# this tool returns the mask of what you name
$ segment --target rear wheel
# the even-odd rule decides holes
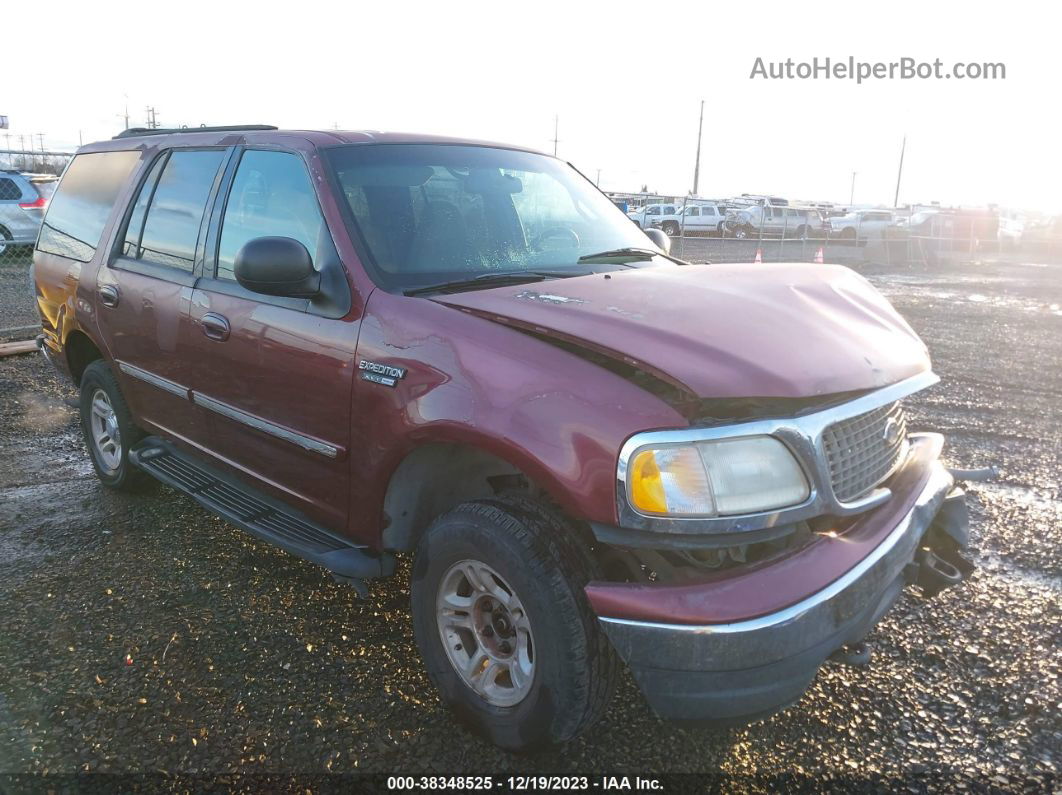
[[[566,741],[588,728],[604,711],[615,680],[617,660],[588,603],[582,588],[595,574],[593,561],[570,525],[547,508],[526,498],[515,497],[463,504],[435,521],[421,540],[415,557],[411,593],[415,636],[429,674],[444,701],[462,721],[500,746],[511,750],[525,750]]]
[[[0,226],[0,256],[2,256],[12,247],[10,242],[13,238],[10,232],[4,227]]]
[[[82,374],[80,386],[80,409],[82,432],[96,473],[103,485],[120,490],[133,490],[148,481],[147,476],[128,461],[129,448],[145,435],[135,424],[117,382],[105,360],[97,360],[90,363]]]

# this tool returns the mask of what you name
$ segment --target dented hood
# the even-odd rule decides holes
[[[807,397],[882,387],[931,369],[926,347],[911,328],[867,280],[846,267],[805,264],[658,266],[434,297],[439,302],[513,326],[606,353],[681,386],[701,398],[772,397]]]

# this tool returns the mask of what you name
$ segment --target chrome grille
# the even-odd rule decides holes
[[[830,470],[830,477],[835,496],[840,502],[850,502],[863,496],[885,479],[897,465],[905,447],[906,435],[906,420],[901,404],[897,401],[857,416],[837,422],[827,427],[823,433],[823,443]]]

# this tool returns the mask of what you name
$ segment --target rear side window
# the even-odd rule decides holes
[[[131,217],[123,249],[126,256],[146,262],[189,272],[193,270],[195,253],[201,225],[210,191],[225,154],[223,150],[174,150],[169,157],[156,181],[150,177],[142,187]],[[137,228],[142,221],[142,229]]]
[[[17,184],[10,178],[0,178],[0,201],[7,201],[20,199],[22,195],[21,190]]]
[[[306,167],[299,156],[286,152],[249,150],[243,154],[233,181],[226,207],[219,244],[217,277],[221,279],[234,280],[233,265],[238,252],[248,241],[265,236],[281,236],[295,239],[304,245],[316,264],[318,243],[324,227],[324,223]]]
[[[52,198],[41,231],[38,246],[39,250],[84,262],[92,259],[118,195],[140,158],[140,153],[132,150],[77,155],[67,169],[55,194]]]

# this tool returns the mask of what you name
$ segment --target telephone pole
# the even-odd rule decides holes
[[[553,155],[557,157],[559,137],[558,139],[559,121],[559,116],[555,114],[555,124],[554,137],[552,140],[554,145],[553,150]]]
[[[696,159],[693,183],[693,194],[695,197],[698,193],[700,161],[701,155],[701,147],[703,124],[703,120],[704,100],[702,100],[700,107],[700,116],[698,130],[698,135],[696,153]]]
[[[148,129],[158,129],[159,125],[157,121],[157,109],[152,106],[147,106],[146,109],[147,118],[146,125]]]
[[[849,207],[854,203],[854,189],[857,172],[853,170],[852,176]]]
[[[906,141],[906,135],[904,135],[901,150],[897,178],[896,189],[894,199],[894,207],[898,207],[898,200],[900,188],[905,149]]]

